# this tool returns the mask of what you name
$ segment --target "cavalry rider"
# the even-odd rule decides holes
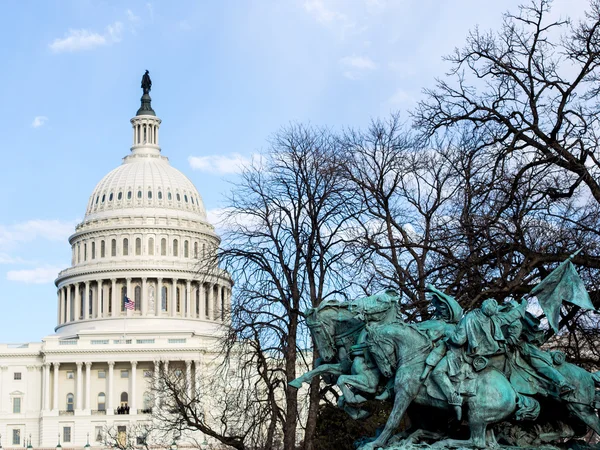
[[[463,316],[463,309],[453,297],[446,294],[429,284],[426,288],[432,303],[435,308],[434,318],[423,322],[416,326],[418,330],[425,332],[435,345],[426,360],[426,366],[420,378],[424,380],[431,374],[431,379],[443,394],[449,404],[453,406],[459,421],[462,415],[462,399],[456,391],[449,377],[458,374],[462,361],[459,348],[449,348],[443,338],[452,332]]]
[[[565,377],[553,366],[557,365],[557,352],[548,352],[540,349],[539,346],[543,345],[546,339],[546,334],[540,327],[540,321],[530,313],[526,313],[520,321],[516,322],[513,328],[513,336],[508,340],[512,345],[515,352],[512,359],[514,364],[513,373],[510,378],[513,384],[518,383],[518,376],[529,369],[520,361],[521,358],[527,362],[531,368],[533,368],[537,376],[549,381],[557,390],[559,396],[563,396],[573,391],[574,387],[568,383]],[[509,304],[506,308],[510,308]]]

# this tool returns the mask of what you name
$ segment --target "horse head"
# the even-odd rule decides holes
[[[349,347],[356,342],[356,337],[360,331],[364,327],[364,323],[359,320],[354,313],[350,312],[347,303],[334,300],[329,300],[322,303],[316,308],[309,309],[306,313],[306,320],[312,336],[321,357],[325,362],[329,362],[337,356],[339,347]]]

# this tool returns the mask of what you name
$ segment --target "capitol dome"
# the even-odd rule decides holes
[[[206,212],[200,195],[190,180],[178,170],[170,166],[167,158],[162,156],[156,156],[132,154],[124,158],[122,165],[109,172],[97,185],[89,200],[85,220],[92,220],[101,218],[126,214],[154,214],[158,213],[206,221]]]
[[[65,335],[86,331],[122,332],[125,325],[129,331],[153,329],[164,333],[186,330],[196,334],[213,335],[225,319],[225,312],[229,307],[232,282],[230,276],[217,266],[215,256],[220,240],[209,222],[201,196],[191,181],[178,170],[172,167],[159,146],[159,130],[161,122],[152,108],[149,93],[145,91],[137,115],[130,120],[133,133],[130,154],[124,157],[121,164],[101,179],[90,196],[84,218],[69,239],[72,249],[71,267],[60,272],[56,281],[58,289],[58,334]]]

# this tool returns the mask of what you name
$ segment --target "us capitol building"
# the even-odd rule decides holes
[[[131,122],[133,135],[131,153],[99,182],[89,198],[85,216],[69,240],[72,250],[71,267],[60,272],[55,282],[57,289],[57,325],[54,333],[40,343],[18,344],[0,344],[0,446],[6,448],[26,447],[41,448],[70,447],[101,446],[103,430],[112,427],[124,432],[134,423],[149,420],[153,405],[149,382],[159,370],[180,370],[192,384],[201,377],[219,333],[225,310],[229,307],[232,282],[230,276],[210,263],[220,240],[208,220],[200,194],[189,179],[170,165],[159,146],[160,121],[152,108],[149,94],[151,83],[147,72],[142,83],[144,91],[140,108]]]

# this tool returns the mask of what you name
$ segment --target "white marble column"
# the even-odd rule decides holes
[[[85,284],[84,297],[84,312],[83,316],[84,320],[88,319],[90,315],[89,316],[89,311],[90,301],[93,299],[90,299],[90,282],[86,280]]]
[[[162,278],[158,278],[157,281],[157,287],[155,303],[155,315],[157,316],[161,315],[162,311]]]
[[[72,321],[74,320],[72,316],[71,309],[71,285],[67,285],[66,288],[66,320],[67,322]]]
[[[79,289],[80,283],[79,282],[75,283],[74,282],[75,290],[75,316],[74,320],[80,320],[80,317],[82,317],[81,306],[81,296],[80,287]]]
[[[43,411],[49,411],[50,407],[50,363],[44,363],[43,366]]]
[[[85,409],[89,411],[89,410],[93,409],[91,407],[91,370],[92,362],[85,362],[86,369],[85,394]]]
[[[202,380],[202,364],[200,359],[199,359],[194,362],[195,370],[195,396],[198,398],[202,397],[201,396],[202,388],[201,390]]]
[[[112,286],[111,287],[112,291],[111,306],[111,316],[114,317],[118,316],[119,312],[117,300],[118,296],[117,292],[116,279],[112,277],[111,282]]]
[[[137,361],[131,361],[131,384],[130,409],[130,414],[137,414],[137,403],[136,392],[137,388],[136,384],[137,374]]]
[[[199,297],[200,305],[200,317],[198,318],[205,319],[206,319],[206,310],[205,305],[206,307],[206,293],[205,284],[200,282],[198,288],[200,293]]]
[[[76,376],[76,410],[81,411],[82,409],[83,383],[82,368],[83,362],[76,362],[77,369]]]
[[[173,277],[172,284],[171,307],[170,316],[172,317],[176,315],[177,313],[177,279]]]
[[[186,392],[189,400],[190,398],[191,400],[192,392],[192,375],[191,368],[192,362],[191,360],[187,360],[185,361],[186,367]]]
[[[61,325],[62,315],[62,288],[57,290],[57,296],[57,325]]]
[[[210,320],[214,320],[214,285],[212,284],[208,284],[207,294],[208,296],[208,319]]]
[[[159,386],[160,368],[160,361],[158,360],[154,360],[154,407],[158,409],[159,405],[160,398],[158,390]]]
[[[186,296],[185,300],[186,302],[186,306],[185,317],[191,318],[192,317],[191,304],[192,306],[191,297],[192,291],[191,286],[191,282],[189,279],[186,283]]]
[[[114,366],[114,361],[109,361],[108,363],[109,371],[108,376],[107,403],[108,401],[107,410],[107,414],[112,415],[114,414],[114,394],[113,390]]]
[[[58,411],[59,407],[59,369],[60,363],[56,362],[53,363],[54,371],[54,387],[53,392],[54,390],[53,399],[53,411]]]
[[[102,299],[103,301],[102,291],[103,281],[101,280],[96,280],[96,296],[95,300],[93,304],[93,312],[92,314],[93,318],[97,318],[102,317]]]
[[[146,316],[148,312],[148,306],[147,285],[147,278],[143,276],[142,280],[141,293],[141,312],[142,316]]]

